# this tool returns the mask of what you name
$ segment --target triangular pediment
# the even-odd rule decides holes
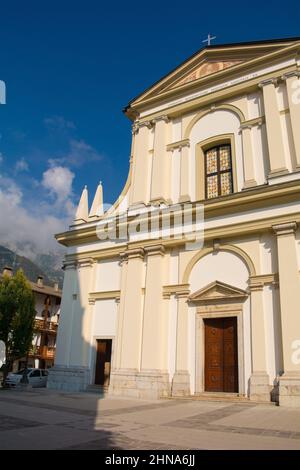
[[[160,99],[178,91],[182,91],[187,87],[208,82],[211,80],[218,80],[224,77],[228,74],[240,73],[246,65],[250,67],[255,66],[256,61],[260,61],[265,58],[271,57],[273,53],[279,53],[300,43],[300,38],[288,39],[237,44],[214,46],[207,47],[200,50],[157,82],[131,101],[125,109],[125,111],[130,118],[134,116],[133,108],[151,100]]]
[[[207,302],[212,301],[210,302],[220,301],[227,300],[225,301],[232,300],[244,300],[248,296],[247,292],[243,290],[226,284],[219,281],[216,281],[203,288],[191,295],[190,294],[189,300],[192,302]]]
[[[214,60],[206,60],[199,66],[195,68],[192,72],[188,73],[185,77],[180,79],[171,86],[171,88],[175,88],[186,84],[194,81],[208,76],[229,68],[242,63],[242,60],[231,60],[223,61],[219,60],[212,61]]]

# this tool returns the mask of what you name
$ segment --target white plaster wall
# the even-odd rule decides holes
[[[168,284],[172,285],[177,284],[178,284],[179,274],[179,255],[177,249],[176,251],[172,251],[170,254],[169,271],[169,277]]]
[[[195,124],[190,135],[190,150],[189,154],[190,164],[190,183],[192,199],[195,200],[196,196],[196,187],[195,189],[196,180],[195,176],[196,172],[196,146],[198,143],[210,138],[225,134],[234,134],[235,138],[236,156],[236,163],[238,187],[238,191],[242,190],[244,181],[243,174],[243,160],[242,139],[240,133],[240,121],[236,114],[230,111],[224,110],[217,110],[206,115]]]
[[[104,260],[97,263],[96,272],[96,280],[94,288],[96,292],[120,290],[120,282],[121,268],[118,261],[108,261]]]
[[[261,116],[261,94],[259,93],[255,93],[248,95],[247,105],[248,107],[248,118],[249,120],[254,119]]]
[[[274,273],[274,274],[278,272],[277,249],[277,245],[276,236],[272,234],[265,233],[261,235],[260,242],[260,251],[261,269],[260,274],[270,274]]]
[[[289,107],[288,100],[287,92],[285,83],[283,83],[276,87],[276,92],[278,107],[279,111],[281,111],[286,109]]]
[[[214,253],[209,254],[200,260],[194,267],[191,273],[189,283],[190,281],[191,294],[202,288],[215,281],[218,281],[246,290],[248,286],[249,272],[244,262],[237,255],[227,252],[221,251],[216,254]]]
[[[182,122],[181,118],[177,118],[172,121],[172,142],[177,142],[181,140],[182,138]]]
[[[181,156],[179,148],[172,151],[174,152],[170,152],[170,158],[172,159],[171,166],[172,175],[171,182],[171,196],[173,204],[175,204],[179,202],[180,192],[180,170],[181,166],[180,163]]]
[[[262,185],[266,183],[267,179],[267,174],[269,173],[268,162],[268,156],[265,151],[264,147],[262,127],[254,126],[251,131],[252,148],[254,160],[255,174],[256,180],[258,185]]]
[[[93,315],[93,320],[92,335],[95,339],[97,337],[99,338],[108,336],[109,337],[116,335],[117,309],[117,302],[113,299],[105,299],[96,301],[94,308]]]

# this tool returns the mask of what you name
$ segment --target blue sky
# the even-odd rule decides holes
[[[244,2],[158,1],[102,2],[93,0],[0,1],[0,79],[5,81],[7,88],[7,104],[0,107],[0,244],[27,244],[30,252],[32,240],[37,251],[55,250],[52,233],[61,230],[67,225],[83,186],[88,183],[91,199],[99,180],[103,180],[105,201],[113,202],[120,192],[127,177],[131,135],[129,120],[121,112],[128,101],[203,46],[202,41],[210,31],[218,37],[214,44],[300,36],[300,4],[295,0],[264,2],[260,1]]]

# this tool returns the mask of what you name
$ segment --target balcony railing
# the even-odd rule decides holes
[[[44,320],[36,319],[34,325],[35,330],[46,330],[52,332],[57,332],[58,326],[58,324],[53,322],[48,322],[50,321],[45,322]]]

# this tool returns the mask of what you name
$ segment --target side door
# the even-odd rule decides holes
[[[29,375],[29,384],[33,386],[31,387],[40,387],[41,385],[42,380],[41,373],[40,369],[33,369]]]

